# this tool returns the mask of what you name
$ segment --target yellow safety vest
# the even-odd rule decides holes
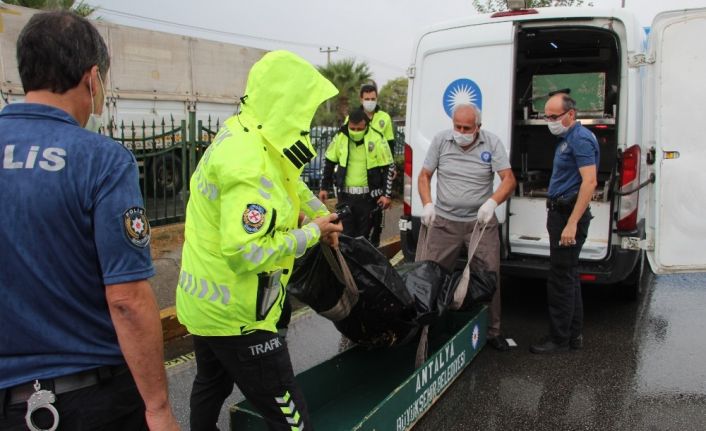
[[[389,147],[381,134],[374,130],[369,129],[364,137],[364,143],[362,144],[366,150],[366,159],[367,169],[387,166],[393,163],[392,155]],[[325,154],[326,159],[337,164],[342,167],[347,167],[349,159],[349,144],[353,141],[344,133],[339,131],[329,145]]]
[[[369,127],[375,130],[381,134],[386,141],[394,141],[395,139],[392,120],[389,114],[381,110],[378,106],[370,119],[369,123]],[[348,124],[348,116],[345,116],[344,123]]]
[[[320,104],[337,93],[335,87],[306,62],[293,54],[283,51],[275,51],[265,55],[251,70],[240,114],[227,120],[200,161],[190,181],[191,194],[187,208],[182,265],[177,291],[177,317],[192,334],[207,336],[240,335],[255,330],[275,331],[295,257],[319,241],[320,232],[314,222],[298,228],[299,211],[312,218],[327,214],[328,210],[312,193],[300,178],[303,166],[315,153],[306,134],[315,111]],[[282,275],[271,307],[258,317],[258,287],[264,275],[276,273]]]
[[[391,141],[395,140],[392,121],[389,114],[381,110],[375,111],[373,116],[370,120],[369,126],[381,133],[386,141]]]
[[[367,149],[364,144],[356,145],[357,144],[349,140],[348,160],[346,174],[344,182],[345,186],[354,187],[363,187],[368,186],[367,155]]]

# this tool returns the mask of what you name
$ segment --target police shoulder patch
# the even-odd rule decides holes
[[[123,215],[123,227],[128,239],[134,246],[142,248],[146,247],[150,241],[150,234],[151,232],[149,222],[145,214],[144,208],[138,207],[132,207],[125,211]]]
[[[243,214],[242,219],[243,227],[246,232],[250,234],[254,233],[258,231],[264,226],[265,220],[266,210],[261,205],[255,204],[248,204]]]
[[[384,128],[385,125],[385,121],[382,119],[380,119],[379,122],[379,126],[382,128]]]

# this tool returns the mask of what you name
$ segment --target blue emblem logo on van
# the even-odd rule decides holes
[[[449,84],[444,92],[442,101],[445,112],[451,119],[453,110],[457,105],[472,103],[482,110],[482,94],[478,85],[472,80],[466,78],[462,78],[454,81]]]

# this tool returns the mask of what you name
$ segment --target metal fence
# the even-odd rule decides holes
[[[220,119],[196,120],[196,112],[190,112],[187,120],[176,121],[172,118],[150,123],[130,124],[110,122],[102,132],[119,142],[134,153],[139,169],[140,184],[146,211],[153,226],[180,222],[184,220],[189,193],[189,180],[205,150],[212,141],[222,124]],[[338,129],[333,127],[317,127],[312,128],[310,136],[312,144],[317,149],[317,154],[303,170],[302,177],[312,190],[317,191],[320,184],[325,150]],[[404,139],[403,128],[398,127],[396,131],[395,161],[401,163]]]

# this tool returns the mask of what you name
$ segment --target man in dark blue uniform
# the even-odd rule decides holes
[[[99,33],[88,21],[66,11],[33,15],[17,40],[18,65],[27,103],[10,104],[0,114],[0,199],[4,209],[0,232],[1,252],[0,289],[4,294],[0,306],[0,430],[52,429],[67,430],[173,430],[178,428],[169,404],[163,360],[162,332],[156,302],[147,278],[154,274],[149,248],[150,230],[139,191],[137,166],[132,154],[113,140],[82,128],[96,125],[105,97],[102,81],[109,68],[108,50]]]
[[[531,352],[540,354],[579,349],[583,346],[582,328],[583,324],[583,308],[580,282],[577,268],[581,249],[587,237],[591,216],[589,205],[597,184],[597,168],[599,161],[599,147],[595,135],[576,121],[576,103],[568,94],[558,93],[549,98],[545,106],[545,116],[551,133],[560,138],[555,151],[552,174],[548,190],[547,211],[547,227],[550,243],[550,271],[547,283],[547,295],[550,323],[550,334],[546,339],[530,347]]]

